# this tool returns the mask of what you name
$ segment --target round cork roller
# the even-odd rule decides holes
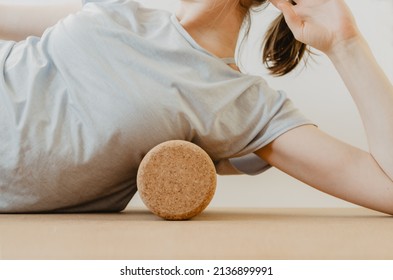
[[[189,142],[178,140],[172,140],[160,144],[149,151],[143,159],[138,170],[137,179],[137,184],[139,193],[142,200],[149,210],[155,214],[167,220],[187,220],[201,213],[208,205],[213,197],[216,187],[216,173],[214,165],[208,154],[202,149],[196,145]]]

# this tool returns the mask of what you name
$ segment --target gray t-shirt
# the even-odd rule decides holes
[[[145,154],[157,144],[174,139],[191,141],[204,149],[216,164],[218,173],[228,173],[238,170],[229,162],[233,157],[238,168],[257,173],[268,166],[262,161],[252,157],[252,153],[290,129],[310,122],[294,108],[283,92],[271,90],[262,78],[243,74],[233,70],[223,61],[203,49],[191,38],[172,14],[166,11],[147,9],[130,0],[86,1],[81,11],[67,17],[45,32],[42,37],[32,37],[20,42],[0,41],[0,66],[2,70],[0,83],[0,212],[38,212],[121,211],[136,192],[136,175],[139,164]]]

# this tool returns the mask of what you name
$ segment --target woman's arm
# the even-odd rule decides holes
[[[286,1],[276,0],[271,0],[285,15],[287,22],[297,39],[326,53],[335,66],[351,94],[358,108],[366,130],[366,134],[369,142],[369,152],[362,151],[326,135],[314,127],[307,126],[298,128],[286,133],[269,145],[260,150],[256,153],[270,163],[302,181],[325,192],[354,203],[393,215],[393,88],[390,82],[376,62],[367,44],[359,32],[348,8],[342,0],[297,0],[297,5],[293,6]]]
[[[366,42],[362,37],[357,37],[349,42],[338,45],[328,55],[345,83],[360,113],[365,129],[368,141],[370,153],[389,177],[393,180],[393,87],[389,80],[377,63]]]
[[[48,2],[48,4],[40,5],[4,4],[0,4],[0,39],[5,40],[9,40],[20,41],[31,35],[41,36],[46,29],[54,24],[59,20],[69,14],[78,11],[81,7],[81,0],[70,0],[66,2],[55,4]]]
[[[301,126],[290,131],[284,134],[268,145],[255,153],[271,165],[272,165],[299,180],[319,190],[344,200],[375,210],[393,215],[393,183],[390,179],[383,171],[370,153],[366,152],[347,144],[327,135],[314,126]]]

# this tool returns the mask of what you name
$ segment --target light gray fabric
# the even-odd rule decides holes
[[[247,161],[241,160],[242,168],[231,166],[229,159],[246,156],[267,144],[287,130],[310,122],[294,108],[283,92],[273,90],[259,77],[242,74],[230,68],[226,63],[200,47],[186,32],[173,15],[167,12],[143,8],[133,1],[111,0],[85,4],[82,11],[69,16],[45,32],[41,38],[31,37],[21,42],[0,41],[0,161],[0,212],[36,212],[49,211],[68,212],[91,211],[121,211],[136,192],[135,178],[140,160],[155,145],[171,139],[180,139],[194,142],[205,150],[216,163],[219,173],[236,173],[247,170]],[[251,173],[265,169],[267,164],[254,158]]]

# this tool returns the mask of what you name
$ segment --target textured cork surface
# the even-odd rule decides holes
[[[142,200],[149,210],[161,217],[168,220],[184,220],[192,218],[202,212],[208,205],[213,197],[216,187],[216,174],[214,164],[206,152],[196,145],[185,141],[175,140],[162,143],[151,150],[144,158],[139,167],[137,178],[138,191]]]

